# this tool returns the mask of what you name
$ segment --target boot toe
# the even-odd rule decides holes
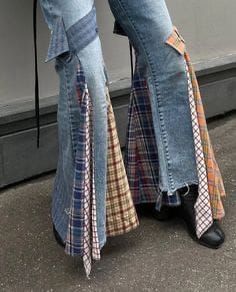
[[[220,236],[225,239],[225,233],[224,232],[218,223],[218,220],[214,220],[214,221],[213,225],[214,223],[215,233],[216,231],[219,235]]]
[[[201,243],[208,247],[212,248],[216,248],[220,247],[223,243],[225,238],[223,233],[218,232],[218,230],[213,227],[215,226],[212,226],[203,234],[199,240],[200,242]]]
[[[173,208],[171,208],[167,206],[162,206],[161,210],[159,211],[155,209],[153,215],[156,220],[161,221],[167,221],[173,218],[174,216],[174,212]]]

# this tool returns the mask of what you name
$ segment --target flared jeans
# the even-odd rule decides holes
[[[60,88],[57,117],[58,126],[59,152],[57,168],[52,198],[52,218],[57,230],[64,241],[68,238],[68,225],[73,238],[79,244],[73,251],[68,247],[67,252],[73,255],[78,254],[84,255],[81,238],[85,233],[83,216],[91,216],[96,223],[96,227],[91,231],[100,250],[106,242],[107,232],[107,190],[108,172],[109,126],[108,107],[111,106],[107,89],[109,85],[109,79],[102,52],[97,23],[95,6],[93,0],[40,0],[41,7],[46,21],[51,32],[51,37],[46,62],[55,59],[55,68],[60,80]],[[145,122],[140,126],[146,135],[146,151],[150,151],[151,139],[154,146],[147,156],[154,166],[147,176],[153,176],[159,190],[155,198],[160,209],[160,199],[165,195],[169,202],[178,204],[178,189],[194,184],[199,184],[199,174],[197,164],[191,110],[189,99],[189,79],[186,69],[186,60],[183,49],[185,45],[184,40],[173,25],[164,0],[144,0],[140,1],[126,0],[108,0],[112,12],[116,20],[125,32],[136,53],[136,73],[132,85],[134,89],[133,93],[136,97],[146,91],[143,97],[149,98],[151,121],[151,127],[147,128]],[[92,176],[94,180],[94,185],[88,187],[94,191],[88,204],[95,202],[89,214],[79,213],[73,219],[69,218],[75,208],[82,210],[87,204],[83,201],[82,190],[86,190],[85,158],[87,148],[81,142],[90,139],[91,151]],[[123,175],[127,174],[131,185],[134,179],[135,172],[128,171],[130,159],[140,159],[131,153],[132,147],[126,149],[125,164],[127,168]],[[129,121],[129,131],[127,131],[127,147],[130,143],[132,128],[132,123]],[[147,202],[148,200],[144,193],[137,199],[133,203]],[[130,104],[129,119],[134,118],[134,107]],[[147,110],[147,105],[143,104],[139,108],[139,112]],[[86,133],[86,127],[88,123],[94,131]],[[92,120],[85,112],[89,107],[91,112]],[[133,228],[137,226],[137,217],[133,223]],[[128,208],[133,208],[131,201]],[[142,171],[139,177],[142,181]],[[84,174],[85,180],[80,180]],[[80,187],[84,182],[85,188]],[[221,196],[224,191],[221,187]],[[90,97],[91,101],[85,98]]]

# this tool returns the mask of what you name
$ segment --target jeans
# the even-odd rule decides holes
[[[88,88],[92,97],[94,105],[95,145],[95,186],[98,195],[96,203],[97,209],[98,234],[100,246],[103,246],[106,240],[106,210],[105,206],[107,159],[107,105],[105,95],[105,88],[108,83],[108,76],[102,53],[96,19],[96,13],[93,0],[40,0],[43,13],[48,26],[52,33],[46,61],[55,60],[55,67],[60,79],[60,90],[58,108],[58,123],[59,155],[52,199],[52,216],[55,226],[63,240],[65,239],[68,225],[68,219],[67,212],[70,207],[75,154],[77,129],[79,125],[79,118],[75,90],[73,82],[75,78],[75,67],[79,59],[84,69],[88,84]],[[159,160],[159,182],[161,191],[166,192],[171,197],[178,189],[191,184],[198,184],[198,179],[194,150],[191,116],[188,99],[188,86],[183,55],[164,42],[172,32],[173,26],[164,0],[108,0],[115,18],[126,33],[139,56],[139,66],[146,75],[150,92],[151,104],[154,128]]]
[[[187,75],[186,77],[184,57],[171,47],[166,45],[165,41],[172,32],[173,26],[164,0],[153,1],[147,0],[140,1],[124,0],[109,0],[111,9],[116,19],[128,36],[135,49],[143,60],[143,65],[147,71],[147,77],[152,106],[153,116],[153,122],[155,126],[156,142],[158,147],[160,178],[160,189],[171,194],[177,189],[183,187],[184,183],[191,184],[197,183],[197,177],[193,138],[191,122],[191,117],[188,100]]]
[[[98,233],[100,246],[104,245],[106,239],[105,220],[105,205],[107,156],[107,105],[105,91],[105,87],[107,83],[107,79],[100,41],[97,30],[96,17],[94,4],[92,0],[85,0],[81,1],[75,0],[66,1],[62,0],[40,0],[40,2],[45,19],[52,33],[46,61],[56,58],[55,67],[60,79],[60,88],[57,117],[58,127],[59,153],[57,169],[52,197],[52,218],[56,228],[63,240],[65,240],[68,226],[68,211],[70,207],[74,168],[75,152],[77,141],[76,137],[79,124],[78,105],[74,86],[75,74],[75,69],[79,59],[85,73],[90,94],[92,96],[94,105],[95,165],[95,186],[99,196],[96,202],[97,206],[97,215]]]

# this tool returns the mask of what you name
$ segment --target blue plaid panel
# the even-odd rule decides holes
[[[78,67],[76,79],[76,86],[78,101],[78,106],[80,109],[80,118],[79,122],[75,163],[75,170],[73,188],[68,230],[66,242],[65,252],[70,255],[83,255],[83,247],[84,209],[84,185],[86,171],[85,170],[86,160],[87,158],[85,154],[86,148],[86,114],[88,110],[88,102],[86,99],[89,95],[84,94],[85,86],[85,78],[84,73],[80,64],[79,63]]]
[[[172,206],[180,205],[180,198],[177,192],[171,196],[167,196],[166,192],[161,193],[159,186],[159,166],[158,151],[155,137],[151,106],[146,78],[141,71],[138,65],[138,56],[136,52],[136,61],[132,84],[130,102],[128,112],[128,125],[126,137],[126,145],[124,159],[126,170],[131,192],[135,204],[144,203],[156,202],[156,208],[159,210],[162,204]]]

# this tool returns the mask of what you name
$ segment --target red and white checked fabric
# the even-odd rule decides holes
[[[75,84],[79,106],[79,111],[80,117],[77,130],[77,146],[75,154],[75,166],[71,205],[69,216],[69,221],[66,242],[65,252],[73,256],[78,255],[82,256],[87,278],[91,272],[92,260],[99,260],[101,256],[100,253],[100,247],[98,237],[98,230],[96,214],[96,195],[94,167],[95,162],[94,151],[93,103],[89,93],[83,69],[79,62],[77,71]],[[122,234],[131,230],[138,226],[138,220],[132,198],[124,165],[117,132],[114,114],[109,94],[108,87],[106,87],[106,91],[108,106],[108,159],[107,166],[108,170],[107,177],[106,210],[106,228],[107,236],[113,236]]]
[[[100,260],[100,251],[98,235],[97,224],[96,200],[95,187],[95,177],[94,173],[95,165],[94,167],[95,162],[94,155],[94,140],[92,140],[91,147],[90,145],[92,164],[91,162],[92,171],[91,169],[92,175],[91,183],[92,185],[92,196],[91,213],[92,227],[91,225],[92,233],[92,258],[95,260]],[[90,110],[91,114],[90,117],[91,128],[90,137],[93,137],[93,124],[92,126],[93,121],[92,116],[93,118],[93,108],[91,104],[91,99],[90,102]],[[87,92],[88,92],[87,86],[86,88]]]
[[[186,65],[186,70],[188,81],[189,101],[190,105],[193,134],[194,141],[196,162],[199,181],[198,188],[198,196],[197,200],[195,204],[196,220],[196,234],[199,239],[205,231],[212,225],[213,219],[210,201],[206,168],[201,140],[200,132],[199,127],[197,116],[196,108],[191,80],[188,66]]]
[[[92,224],[92,258],[95,260],[100,260],[101,257],[100,252],[99,241],[98,237],[97,224],[96,200],[95,191],[94,169],[94,148],[93,146],[91,147],[92,155],[93,168],[92,171],[92,208],[91,212]]]
[[[91,271],[92,259],[100,260],[100,255],[99,242],[97,233],[96,210],[95,186],[94,179],[94,159],[93,134],[92,129],[94,128],[91,126],[92,120],[92,106],[91,101],[88,97],[88,90],[87,85],[84,92],[87,103],[88,109],[86,113],[86,149],[85,178],[84,184],[85,182],[84,205],[84,221],[83,254],[83,260],[85,271],[88,278]],[[89,196],[92,192],[92,197]]]

